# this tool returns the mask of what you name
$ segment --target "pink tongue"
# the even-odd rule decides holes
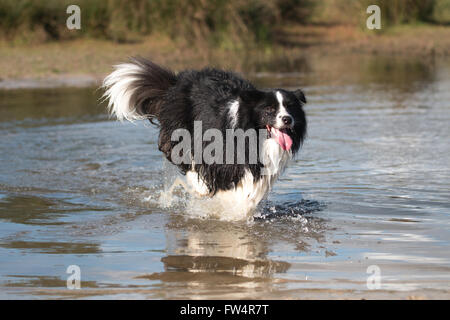
[[[279,143],[283,150],[287,150],[286,151],[290,150],[291,147],[293,142],[292,141],[291,137],[285,133],[275,128],[272,129],[275,131],[276,135],[277,142]]]

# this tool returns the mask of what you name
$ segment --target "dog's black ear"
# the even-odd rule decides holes
[[[246,91],[241,91],[239,95],[242,101],[248,103],[256,103],[260,101],[264,98],[264,92],[257,90],[244,90]]]
[[[306,98],[302,90],[298,89],[293,92],[294,94],[300,102],[305,103],[307,102]]]

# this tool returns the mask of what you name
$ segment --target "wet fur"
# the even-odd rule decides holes
[[[178,142],[171,140],[172,131],[182,128],[189,130],[194,138],[194,121],[202,121],[203,132],[210,128],[221,129],[224,138],[226,128],[257,129],[264,129],[268,124],[273,125],[279,102],[276,92],[282,95],[286,109],[293,118],[295,125],[289,133],[293,142],[291,150],[287,152],[290,159],[299,150],[306,135],[306,118],[302,107],[306,100],[302,90],[290,91],[280,89],[265,91],[256,89],[254,85],[233,72],[207,68],[198,71],[194,70],[183,71],[177,74],[150,61],[140,58],[134,58],[129,63],[121,64],[104,80],[105,98],[109,100],[108,107],[111,113],[121,120],[126,119],[131,121],[143,119],[147,119],[154,123],[156,119],[160,127],[158,148],[170,162],[172,149]],[[253,184],[272,184],[272,179],[266,183],[261,172],[263,166],[261,162],[249,164],[247,153],[245,164],[182,164],[178,166],[183,174],[193,173],[207,193],[212,196],[219,192],[235,190],[251,177]],[[264,186],[265,195],[270,186]],[[203,141],[203,148],[210,143]],[[224,148],[224,159],[227,154]]]

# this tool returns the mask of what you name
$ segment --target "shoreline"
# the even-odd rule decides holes
[[[87,74],[83,75],[74,75],[69,74],[65,75],[55,76],[50,76],[46,78],[30,78],[8,79],[0,79],[0,90],[8,90],[31,89],[46,89],[67,87],[70,88],[83,88],[87,87],[100,86],[102,79],[96,76]]]
[[[282,72],[292,70],[298,60],[313,59],[319,57],[342,57],[355,55],[363,57],[380,56],[398,58],[416,58],[425,61],[450,57],[450,27],[428,25],[420,26],[403,26],[390,29],[382,34],[368,33],[350,26],[296,26],[283,27],[279,32],[271,47],[255,48],[236,50],[206,47],[201,44],[193,44],[178,40],[173,40],[160,35],[146,37],[135,43],[119,44],[104,40],[84,39],[29,45],[14,45],[8,44],[0,46],[0,55],[5,58],[0,61],[0,70],[4,70],[0,79],[0,90],[99,86],[105,75],[109,73],[112,65],[125,61],[128,57],[138,55],[150,58],[174,70],[180,70],[188,68],[201,68],[208,65],[250,74],[269,72],[271,68]]]

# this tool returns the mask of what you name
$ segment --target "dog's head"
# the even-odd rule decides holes
[[[297,152],[305,137],[307,125],[305,114],[303,110],[303,106],[306,102],[306,98],[301,90],[291,91],[280,89],[270,91],[266,92],[256,90],[244,92],[241,96],[242,100],[248,105],[251,106],[252,120],[255,125],[256,129],[267,128],[268,137],[276,140],[283,150]]]

